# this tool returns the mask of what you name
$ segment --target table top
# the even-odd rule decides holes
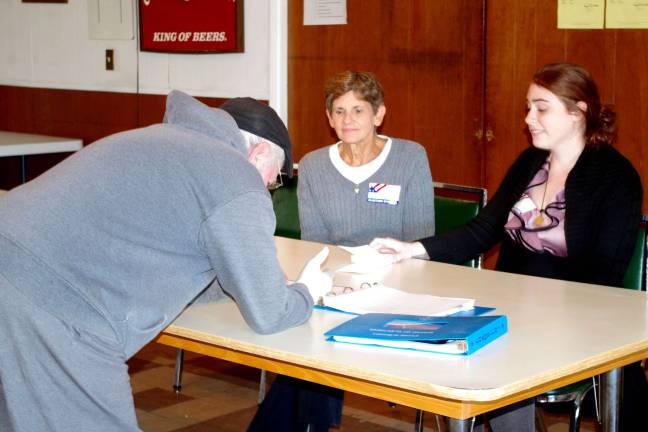
[[[21,133],[4,131],[0,131],[0,157],[41,154],[68,152],[73,152],[79,150],[83,147],[82,139],[58,137],[42,135]]]
[[[347,314],[315,310],[310,322],[274,335],[258,335],[245,324],[235,304],[230,301],[193,305],[187,308],[164,333],[288,363],[422,394],[457,401],[494,401],[521,395],[532,396],[548,389],[550,384],[556,387],[624,365],[648,356],[648,297],[644,292],[518,275],[412,259],[391,266],[381,277],[383,284],[411,292],[446,296],[475,298],[477,305],[496,307],[495,314],[507,314],[510,332],[469,356],[460,356],[327,342],[323,336],[324,332],[350,318]],[[321,248],[319,244],[276,237],[279,261],[290,279],[296,278],[304,262]],[[331,255],[323,267],[334,270],[349,262],[348,253],[331,246]],[[345,284],[344,277],[336,276],[336,283]]]

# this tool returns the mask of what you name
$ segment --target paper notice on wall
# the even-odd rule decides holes
[[[347,4],[346,0],[304,0],[304,16],[303,25],[336,25],[347,24]]]
[[[557,27],[561,29],[602,29],[604,25],[605,9],[605,0],[558,0]]]
[[[606,28],[625,28],[629,29],[648,28],[648,1],[644,0],[608,0],[606,11]]]

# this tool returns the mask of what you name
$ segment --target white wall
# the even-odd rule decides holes
[[[271,103],[284,115],[285,97],[285,46],[286,0],[245,0],[244,17],[245,52],[237,54],[171,54],[139,52],[136,40],[90,40],[88,28],[88,8],[86,0],[68,0],[68,4],[23,3],[19,0],[0,0],[0,85],[123,92],[165,94],[172,89],[180,89],[193,95],[217,97],[250,96],[261,99],[271,99]],[[106,71],[104,67],[105,50],[110,48],[115,52],[115,71]],[[134,15],[135,27],[138,18]],[[136,0],[132,0],[135,9]]]

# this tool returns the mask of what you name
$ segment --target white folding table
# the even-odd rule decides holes
[[[25,157],[29,155],[58,153],[67,152],[74,152],[83,148],[83,143],[81,139],[60,137],[4,131],[0,131],[0,157],[21,156],[21,182],[26,183],[26,162]]]

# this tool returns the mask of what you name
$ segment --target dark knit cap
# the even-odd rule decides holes
[[[220,107],[232,116],[240,129],[244,130],[273,142],[282,148],[285,154],[285,163],[282,171],[290,177],[292,177],[293,169],[290,138],[287,130],[282,120],[272,108],[250,97],[233,98],[223,103]]]

